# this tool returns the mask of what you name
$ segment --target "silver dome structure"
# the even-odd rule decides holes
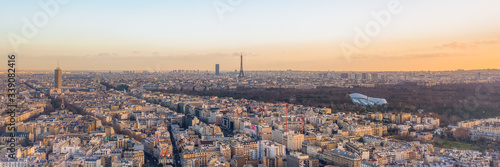
[[[376,106],[374,105],[384,106],[388,104],[386,100],[387,99],[379,98],[369,97],[365,95],[358,93],[353,93],[349,95],[353,103],[358,105],[365,106]]]

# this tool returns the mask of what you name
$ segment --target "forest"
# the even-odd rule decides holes
[[[487,83],[453,84],[447,84],[432,86],[420,86],[415,83],[409,82],[393,85],[380,85],[368,88],[366,87],[342,88],[338,87],[318,87],[314,89],[286,89],[282,88],[270,89],[252,89],[244,87],[240,87],[234,89],[199,91],[185,90],[153,90],[156,91],[174,93],[182,93],[194,95],[207,96],[232,97],[237,99],[242,98],[274,103],[281,102],[299,104],[307,106],[326,107],[332,108],[332,111],[353,112],[363,113],[366,112],[405,112],[416,113],[420,109],[424,110],[424,114],[430,114],[441,119],[442,123],[447,124],[469,119],[487,118],[500,116],[500,82]],[[360,93],[370,97],[385,98],[389,103],[387,107],[363,107],[354,105],[348,95],[351,93]]]

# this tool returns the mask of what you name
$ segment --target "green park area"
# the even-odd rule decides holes
[[[470,150],[472,149],[472,145],[471,144],[455,141],[447,141],[443,140],[438,142],[437,143],[436,141],[435,146],[443,148],[452,149],[465,150]]]

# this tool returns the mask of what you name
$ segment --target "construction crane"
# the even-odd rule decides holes
[[[163,160],[163,165],[166,166],[167,160],[166,162],[167,158],[167,157],[171,157],[170,153],[169,155],[168,153],[169,147],[167,147],[166,151],[163,151],[163,147],[162,149],[160,146],[161,156]]]
[[[236,111],[236,117],[240,116],[238,114],[238,108]]]
[[[166,161],[167,157],[171,157],[172,156],[168,153],[169,149],[169,146],[167,146],[167,148],[164,152],[162,146],[161,148],[160,146],[160,140],[161,142],[159,135],[156,135],[157,146],[160,147],[160,152],[160,155],[163,160],[163,164],[164,166],[166,165]]]
[[[258,133],[259,135],[266,134],[272,134],[272,132],[265,133],[259,132]]]
[[[259,138],[259,144],[258,148],[259,154],[258,152],[259,158],[259,163],[261,163],[261,148],[262,150],[261,146],[262,142],[261,144],[262,138],[262,134],[263,118],[263,110],[264,109],[260,108],[261,112],[261,116],[259,124],[259,128],[261,132],[258,132]]]

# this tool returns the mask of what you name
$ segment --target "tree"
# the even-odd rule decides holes
[[[365,142],[363,137],[360,137],[358,140],[358,142],[364,143]]]
[[[129,86],[124,84],[120,84],[122,85],[118,85],[116,88],[117,91],[121,91],[128,90]]]
[[[132,121],[136,121],[136,118],[134,114],[131,114],[129,118],[131,122]]]
[[[453,132],[453,136],[459,140],[464,141],[468,140],[469,138],[470,132],[471,134],[470,130],[468,130],[464,128],[460,128],[458,129]]]
[[[21,145],[21,146],[26,147],[31,145],[31,143],[28,137],[29,136],[25,136],[25,137],[22,142]]]

